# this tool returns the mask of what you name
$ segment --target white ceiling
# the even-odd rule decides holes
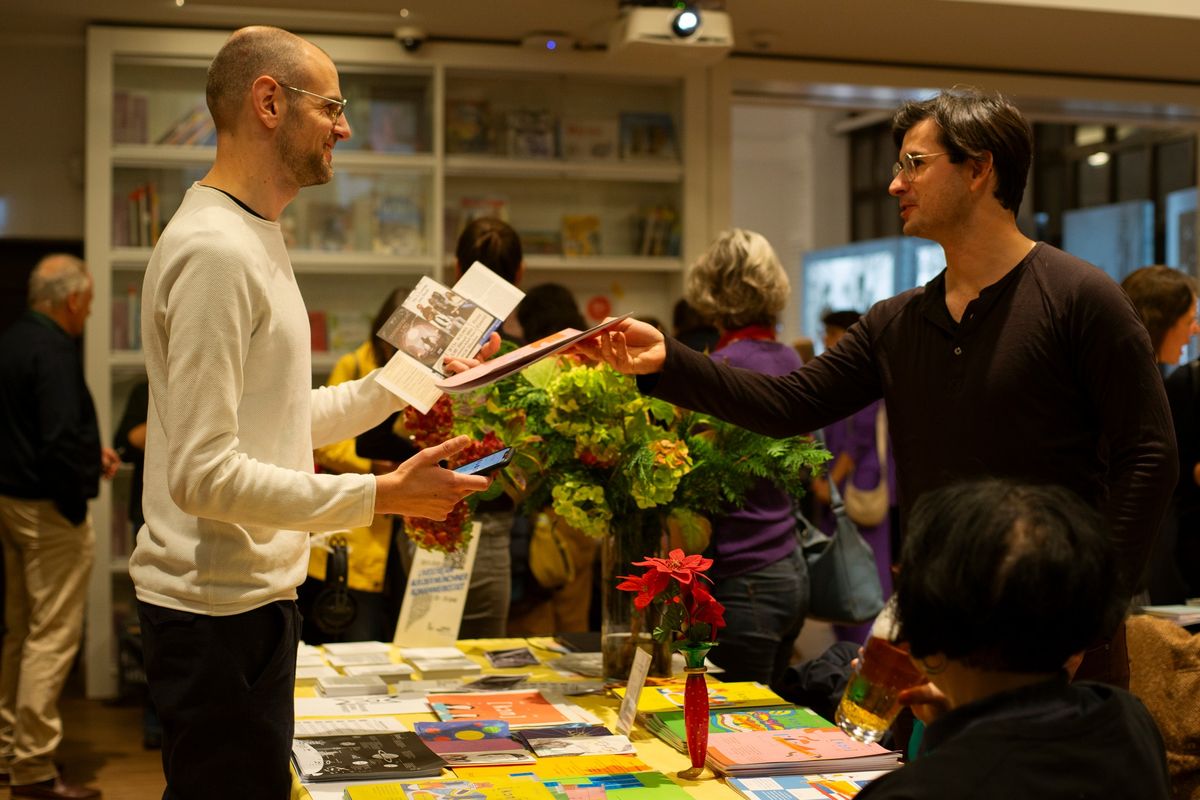
[[[1200,62],[1195,55],[1200,29],[1195,0],[1090,0],[1090,4],[1107,10],[1079,10],[1086,0],[726,0],[723,4],[733,20],[737,53],[763,53],[796,58],[837,59],[885,64],[988,69],[1047,74],[1161,80],[1200,86]],[[174,0],[0,0],[0,41],[80,39],[87,23],[226,28],[257,22],[280,25],[296,31],[387,35],[399,24],[419,25],[435,38],[514,41],[536,31],[562,31],[585,43],[603,44],[618,10],[617,0],[248,0],[187,0],[179,7]],[[769,50],[755,50],[754,43],[769,41]]]

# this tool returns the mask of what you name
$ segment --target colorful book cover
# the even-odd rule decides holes
[[[802,728],[834,728],[833,724],[807,708],[796,706],[777,706],[779,707],[722,709],[710,710],[709,734],[783,730]],[[656,724],[661,725],[682,739],[686,737],[684,711],[679,710],[655,713]],[[647,719],[648,727],[653,724]]]
[[[672,800],[692,797],[685,790],[660,771],[645,771],[636,773],[568,777],[544,781],[557,800]]]
[[[631,755],[636,753],[632,744],[626,736],[617,734],[606,736],[587,737],[573,736],[529,739],[530,745],[538,758],[551,757],[594,755]]]
[[[513,727],[551,725],[575,721],[537,691],[512,691],[504,692],[457,694],[432,694],[428,698],[431,708],[441,721],[474,720],[501,720]]]
[[[546,800],[555,800],[555,795],[539,781],[494,781],[438,780],[415,783],[380,784],[348,787],[344,794],[345,800]]]
[[[569,723],[559,726],[537,727],[523,729],[513,733],[513,737],[527,745],[532,739],[541,738],[589,737],[608,736],[613,732],[603,725],[595,725],[584,723]]]
[[[493,780],[503,777],[514,779],[531,778],[544,781],[565,778],[606,775],[619,775],[630,773],[652,771],[651,767],[638,757],[631,755],[590,755],[586,756],[564,756],[555,758],[539,759],[535,764],[525,767],[518,766],[457,768],[453,771],[461,779],[474,781],[483,780]]]
[[[789,705],[784,699],[762,684],[755,682],[709,682],[708,691],[710,708],[756,707],[774,705]],[[642,713],[669,711],[684,708],[684,681],[671,681],[655,686],[645,686],[639,695],[637,710]],[[618,688],[613,690],[618,697],[623,698],[625,689]]]
[[[853,739],[837,728],[802,728],[793,730],[728,733],[717,734],[709,736],[709,754],[711,759],[722,765],[794,764],[817,761],[829,761],[891,755],[890,751],[876,744],[865,744]]]
[[[848,800],[854,797],[875,777],[876,773],[796,776],[780,776],[753,778],[728,778],[727,785],[748,800]]]

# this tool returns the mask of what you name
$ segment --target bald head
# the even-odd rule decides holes
[[[28,292],[28,305],[38,311],[46,311],[63,306],[70,295],[84,292],[90,288],[91,280],[84,262],[75,256],[64,254],[53,254],[45,257],[37,264],[30,276]]]
[[[256,79],[263,75],[267,75],[285,84],[300,85],[304,83],[304,65],[306,57],[316,48],[304,39],[280,28],[264,26],[251,26],[234,31],[209,66],[205,98],[217,131],[231,131],[235,126],[239,110]]]

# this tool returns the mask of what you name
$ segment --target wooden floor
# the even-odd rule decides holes
[[[85,699],[81,681],[76,672],[69,681],[60,703],[64,727],[64,737],[56,759],[64,767],[64,777],[68,782],[88,785],[102,790],[104,800],[160,800],[165,786],[159,750],[144,750],[142,742],[142,712],[139,704],[118,705]],[[9,792],[0,789],[0,798],[8,800]]]

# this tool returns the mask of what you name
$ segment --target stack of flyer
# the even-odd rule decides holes
[[[800,776],[796,775],[758,778],[729,778],[726,784],[747,800],[778,800],[783,797],[790,800],[841,800],[854,797],[869,783],[885,772],[858,772],[841,774]]]
[[[430,694],[427,699],[435,715],[443,722],[462,720],[499,720],[505,722],[513,729],[583,722],[593,724],[600,723],[595,716],[578,706],[552,694],[546,695],[539,691],[516,691]]]
[[[709,709],[709,736],[716,734],[829,727],[834,727],[831,723],[807,708],[791,705],[751,708],[725,708]],[[686,752],[686,729],[683,709],[642,714],[642,722],[648,730],[679,751]]]

